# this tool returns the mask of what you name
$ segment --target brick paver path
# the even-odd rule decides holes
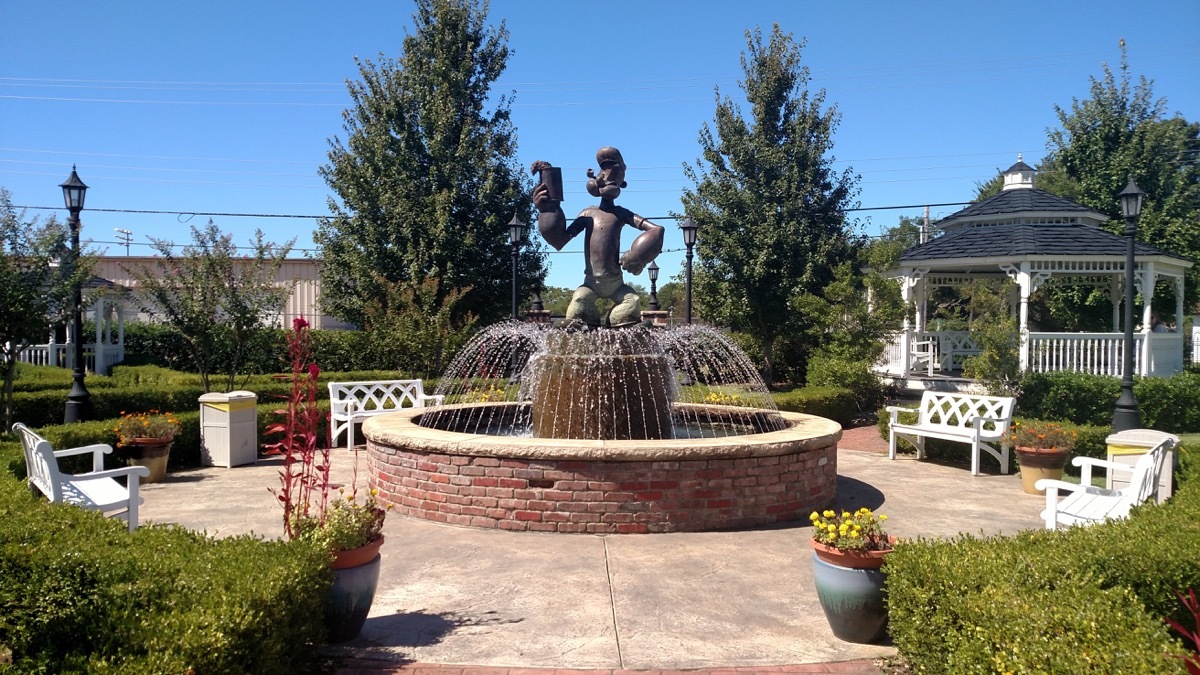
[[[414,663],[398,666],[393,662],[374,661],[362,659],[351,659],[338,671],[336,675],[717,675],[790,674],[805,675],[824,674],[859,675],[881,675],[882,671],[869,660],[858,660],[834,663],[773,666],[753,666],[713,669],[685,670],[563,669],[543,668],[520,668],[444,665]]]

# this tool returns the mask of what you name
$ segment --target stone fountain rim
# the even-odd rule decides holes
[[[431,410],[427,408],[410,408],[371,417],[363,423],[362,431],[369,446],[398,447],[430,453],[461,456],[568,461],[679,461],[778,456],[823,448],[836,444],[842,435],[842,427],[832,420],[807,414],[778,411],[787,426],[780,431],[711,438],[644,440],[598,440],[509,437],[485,434],[456,432],[418,426],[417,419]],[[480,403],[461,407],[494,407],[514,404],[496,403]]]

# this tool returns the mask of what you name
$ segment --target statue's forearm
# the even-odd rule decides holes
[[[538,218],[539,231],[545,241],[556,250],[561,250],[569,241],[573,237],[567,232],[565,214],[560,208],[553,211],[539,213]]]
[[[642,222],[644,231],[633,242],[629,250],[622,257],[623,267],[632,274],[640,274],[641,270],[652,261],[661,252],[665,234],[664,228],[643,219]]]

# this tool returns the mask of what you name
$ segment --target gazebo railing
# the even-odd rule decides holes
[[[1030,345],[1028,370],[1032,372],[1047,372],[1068,371],[1120,377],[1123,373],[1124,333],[1064,333],[1035,332],[1029,334]],[[1183,369],[1183,336],[1178,333],[1139,333],[1134,334],[1133,368],[1135,373],[1157,376],[1169,376]],[[979,346],[963,331],[935,331],[913,335],[913,341],[932,340],[935,348],[935,370],[945,374],[961,370],[966,357],[979,353]],[[879,367],[880,372],[901,376],[902,353],[900,336],[896,335],[887,345]],[[1142,368],[1147,339],[1150,347],[1149,368]]]
[[[1122,376],[1124,333],[1030,333],[1030,355],[1029,370],[1033,372],[1046,372],[1069,371],[1114,376]],[[1140,372],[1142,334],[1138,333],[1134,336],[1134,372]]]
[[[73,346],[69,344],[39,344],[30,345],[19,354],[18,361],[34,365],[60,367],[70,369],[74,367]],[[124,360],[125,352],[123,345],[111,344],[100,345],[102,363],[106,374],[111,366]],[[96,344],[85,344],[84,351],[85,369],[90,372],[96,372]]]

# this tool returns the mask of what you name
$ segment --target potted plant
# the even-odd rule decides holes
[[[875,643],[886,637],[888,615],[884,588],[887,575],[881,568],[887,555],[894,549],[897,539],[887,534],[883,526],[888,516],[874,513],[864,506],[855,512],[826,510],[820,513],[814,512],[809,516],[814,529],[809,542],[813,550],[814,581],[822,608],[834,635],[843,640],[859,643]]]
[[[381,559],[379,551],[384,541],[382,528],[387,512],[375,502],[377,490],[371,490],[363,502],[359,503],[357,489],[357,451],[350,491],[330,483],[330,448],[318,448],[319,428],[325,416],[317,406],[317,384],[319,369],[311,360],[311,341],[306,320],[297,317],[289,334],[289,353],[292,361],[291,390],[287,398],[287,407],[276,412],[283,415],[283,421],[267,427],[266,434],[281,434],[279,442],[266,446],[266,454],[283,456],[283,468],[280,472],[280,488],[273,491],[283,506],[283,523],[287,537],[313,543],[329,552],[335,580],[326,599],[325,616],[327,639],[331,642],[345,642],[358,636],[364,624],[376,591]]]
[[[144,483],[159,482],[165,478],[169,452],[181,429],[180,421],[171,413],[160,413],[156,408],[146,412],[134,413],[121,412],[117,425],[113,430],[117,433],[119,454],[128,464],[144,466],[150,470],[149,476],[142,479]]]
[[[1035,486],[1036,482],[1043,478],[1060,480],[1064,469],[1078,436],[1077,431],[1057,422],[1032,421],[1026,422],[1014,420],[1003,440],[1013,447],[1020,469],[1023,491],[1029,494],[1044,495],[1044,490],[1038,490]]]

